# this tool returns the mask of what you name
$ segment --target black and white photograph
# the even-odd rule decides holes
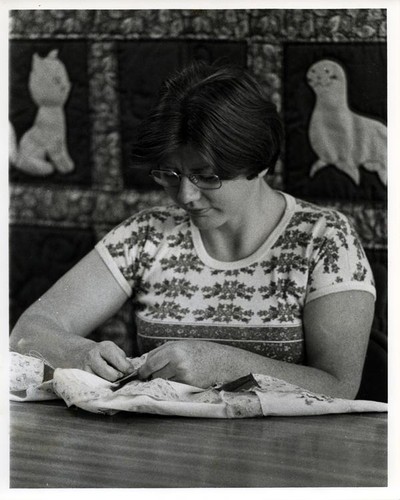
[[[7,305],[4,312],[6,393],[5,498],[50,498],[80,494],[91,497],[164,495],[174,499],[190,495],[258,495],[263,498],[346,498],[390,500],[400,498],[400,483],[393,471],[399,466],[399,432],[394,424],[399,345],[393,291],[398,269],[395,254],[400,213],[393,152],[398,115],[398,19],[400,7],[397,1],[308,2],[212,3],[165,4],[149,3],[5,2],[3,43],[8,71],[5,87],[4,157],[9,169],[3,182],[7,207],[4,236],[8,249]]]

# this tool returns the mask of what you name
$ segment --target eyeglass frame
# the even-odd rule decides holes
[[[219,187],[202,187],[198,186],[198,176],[204,175],[206,174],[191,174],[187,175],[185,174],[179,173],[171,169],[152,169],[149,174],[157,184],[162,185],[156,179],[153,174],[153,172],[165,172],[170,173],[176,176],[179,181],[177,185],[165,186],[168,187],[175,187],[179,186],[181,182],[183,177],[187,177],[191,183],[201,190],[216,190],[222,188],[222,181],[218,175],[214,174],[210,174],[209,177],[215,177],[219,182]],[[197,184],[196,182],[197,179]]]

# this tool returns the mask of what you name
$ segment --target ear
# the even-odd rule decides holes
[[[39,65],[42,60],[42,58],[36,53],[34,53],[32,57],[32,67],[35,68]]]
[[[259,178],[261,178],[265,177],[265,176],[267,173],[269,169],[269,167],[267,167],[267,168],[263,170],[260,172],[259,173],[257,176]]]
[[[58,49],[56,49],[52,50],[48,55],[47,58],[52,59],[56,59],[58,56]]]

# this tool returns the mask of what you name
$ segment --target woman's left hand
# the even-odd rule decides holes
[[[232,357],[231,348],[214,342],[187,340],[168,342],[150,352],[147,357],[146,362],[139,370],[139,378],[146,379],[163,378],[203,388],[235,378],[235,376],[232,372]]]

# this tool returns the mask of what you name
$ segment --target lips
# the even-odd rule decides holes
[[[205,208],[203,209],[186,209],[187,213],[191,216],[195,216],[193,217],[205,215],[206,213],[210,211],[210,208]]]

